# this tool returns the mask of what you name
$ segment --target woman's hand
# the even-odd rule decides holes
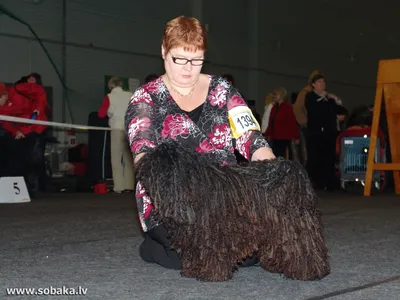
[[[268,159],[272,159],[276,158],[272,151],[272,149],[268,147],[262,147],[256,150],[251,158],[251,161],[255,161]]]
[[[139,161],[145,154],[146,153],[141,153],[137,155],[134,159],[134,165],[136,165]]]
[[[337,96],[333,94],[329,93],[328,92],[327,97],[332,99],[335,100],[336,104],[338,105],[342,105],[342,103],[341,99]]]
[[[18,140],[26,137],[24,135],[21,131],[18,131],[15,136],[15,139]]]

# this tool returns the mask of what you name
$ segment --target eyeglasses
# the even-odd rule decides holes
[[[192,66],[199,66],[203,65],[205,60],[203,59],[192,59],[180,58],[172,56],[172,59],[175,64],[181,65],[185,65],[190,62]]]

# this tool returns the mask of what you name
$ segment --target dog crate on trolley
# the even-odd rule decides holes
[[[340,168],[340,178],[341,188],[345,190],[349,183],[358,182],[365,186],[365,181],[367,166],[369,151],[370,137],[366,135],[362,137],[343,137],[341,141],[339,170]],[[385,147],[378,136],[374,158],[374,162],[379,163],[386,163]],[[377,190],[382,190],[384,187],[384,172],[380,171],[373,171],[373,184]]]

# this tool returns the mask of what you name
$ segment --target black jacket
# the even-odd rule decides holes
[[[308,134],[314,135],[323,134],[337,134],[337,117],[338,109],[335,100],[330,98],[322,97],[318,95],[314,92],[311,92],[306,95],[305,100],[305,105],[307,112],[307,117],[308,121],[307,126],[307,130]]]

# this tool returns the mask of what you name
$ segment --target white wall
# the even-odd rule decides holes
[[[393,0],[389,9],[355,0],[350,5],[342,0],[334,1],[309,0],[305,6],[304,2],[284,0],[278,1],[244,0],[231,1],[199,0],[143,1],[121,0],[68,0],[66,8],[66,83],[69,88],[68,97],[71,106],[74,123],[87,123],[88,113],[98,108],[104,95],[104,75],[113,75],[143,79],[148,73],[161,73],[160,44],[164,25],[169,19],[181,15],[196,15],[209,29],[209,45],[208,58],[212,63],[204,67],[205,71],[216,74],[233,73],[238,86],[249,99],[255,99],[261,113],[265,94],[275,87],[283,85],[291,92],[300,90],[306,82],[309,72],[317,68],[325,72],[329,80],[329,90],[345,99],[349,108],[373,101],[377,63],[379,59],[392,58],[400,52],[400,43],[394,16],[400,5]],[[13,82],[31,71],[41,73],[45,84],[54,87],[54,115],[56,120],[62,120],[62,85],[47,57],[27,28],[4,14],[0,14],[0,81]],[[63,10],[62,0],[3,0],[1,4],[33,27],[43,41],[58,69],[62,72],[63,54],[62,50]]]

